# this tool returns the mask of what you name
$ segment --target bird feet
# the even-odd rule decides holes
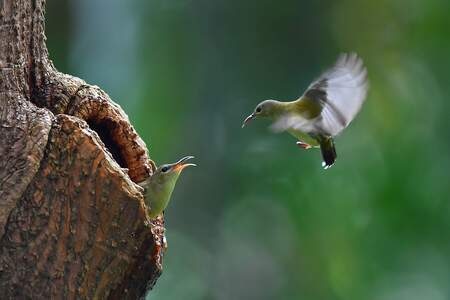
[[[306,143],[299,141],[296,142],[297,146],[298,146],[306,150],[312,148],[312,146]]]

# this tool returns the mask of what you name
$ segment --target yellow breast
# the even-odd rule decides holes
[[[313,138],[308,134],[295,129],[291,129],[287,130],[289,133],[300,141],[308,144],[312,146],[319,146],[319,144],[317,140]]]

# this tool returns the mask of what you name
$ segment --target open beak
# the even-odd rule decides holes
[[[194,158],[194,156],[187,156],[182,158],[178,161],[179,162],[174,163],[172,168],[174,171],[178,171],[180,172],[185,168],[191,166],[196,166],[196,164],[190,163],[185,163],[189,160]]]
[[[247,117],[244,121],[242,125],[242,128],[244,128],[248,122],[249,123],[255,116],[253,113]]]

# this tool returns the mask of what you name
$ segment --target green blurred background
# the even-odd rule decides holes
[[[310,1],[236,0],[47,0],[47,32],[50,55],[59,69],[101,86],[127,113],[138,132],[148,145],[151,157],[157,162],[172,162],[184,155],[195,155],[199,168],[187,170],[179,182],[166,215],[168,250],[165,257],[164,271],[149,299],[219,299],[344,299],[441,300],[450,299],[450,117],[450,86],[448,76],[450,68],[450,2],[446,0],[379,0]],[[320,151],[299,151],[290,135],[270,135],[263,121],[253,123],[248,128],[240,129],[241,122],[260,100],[271,98],[289,100],[297,98],[309,83],[343,51],[356,51],[363,57],[368,68],[371,87],[367,101],[360,115],[337,140],[338,163],[326,172],[321,167]]]

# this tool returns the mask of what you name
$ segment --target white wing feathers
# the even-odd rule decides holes
[[[310,98],[319,102],[323,108],[320,115],[316,118],[310,121],[317,132],[333,136],[338,134],[349,125],[359,111],[366,97],[368,88],[367,71],[363,64],[363,60],[354,53],[349,54],[345,53],[340,55],[337,61],[333,67],[326,71],[314,82],[310,85],[302,97]],[[292,127],[299,130],[309,129],[301,122]]]
[[[299,128],[299,127],[303,128],[307,125],[308,121],[305,119],[297,115],[290,113],[291,114],[286,114],[280,117],[275,121],[271,124],[269,128],[274,132],[277,133],[287,130],[291,128]],[[302,131],[306,132],[307,131],[303,129]]]

